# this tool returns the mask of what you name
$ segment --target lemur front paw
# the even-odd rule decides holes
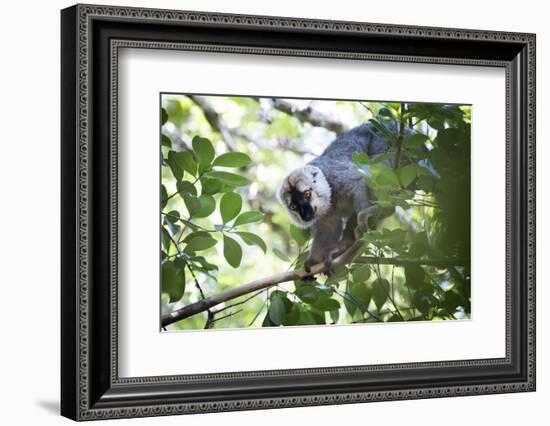
[[[328,251],[322,255],[322,259],[315,258],[309,257],[304,263],[304,270],[308,273],[310,273],[313,266],[322,263],[327,271],[323,272],[328,276],[330,276],[332,269],[332,262],[333,258],[332,251]]]
[[[301,278],[301,281],[316,281],[316,279],[315,275],[307,275],[309,276],[304,276],[306,277]]]
[[[332,263],[332,259],[330,255],[330,251],[322,255],[322,259],[320,261],[319,258],[313,257],[308,258],[304,263],[304,270],[308,273],[310,273],[313,266],[322,263],[328,271],[324,273],[328,276],[330,275],[330,271]],[[314,275],[309,276],[314,279]]]
[[[304,266],[305,271],[309,273],[311,271],[311,267],[314,265],[322,262],[326,270],[324,273],[329,276],[334,272],[333,269],[334,260],[350,248],[353,244],[353,240],[341,240],[333,247],[322,254],[322,261],[317,257],[311,256],[305,261]]]

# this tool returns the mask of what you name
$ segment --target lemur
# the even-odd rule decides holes
[[[390,215],[393,210],[384,212],[371,202],[371,195],[362,175],[351,158],[354,152],[364,152],[373,158],[388,151],[390,144],[387,138],[370,123],[365,123],[339,135],[326,149],[322,154],[305,165],[291,172],[284,180],[278,192],[279,201],[288,209],[292,222],[303,228],[312,227],[313,240],[309,256],[303,265],[307,273],[314,264],[323,262],[330,273],[333,259],[349,248],[357,238],[361,237],[367,229],[370,216]],[[396,123],[389,119],[386,127],[391,126],[390,131],[395,131]]]

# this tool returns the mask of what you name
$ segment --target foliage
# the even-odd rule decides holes
[[[373,158],[364,153],[355,153],[353,159],[376,203],[381,207],[395,209],[395,213],[364,234],[365,250],[329,277],[317,276],[315,280],[283,284],[227,303],[220,308],[177,322],[173,328],[273,326],[309,325],[469,318],[470,312],[470,106],[400,103],[315,101],[311,106],[327,110],[350,127],[369,121],[374,132],[385,136],[391,143],[389,153]],[[223,129],[209,119],[190,96],[164,96],[162,112],[162,192],[161,207],[162,263],[161,267],[163,312],[169,311],[260,277],[285,270],[302,268],[311,244],[311,232],[293,226],[274,198],[277,187],[289,170],[311,159],[335,137],[333,133],[273,108],[265,110],[265,103],[256,99],[240,97],[206,97],[228,128]],[[234,139],[231,145],[226,139],[228,132]]]
[[[200,291],[196,274],[203,273],[215,279],[212,273],[219,267],[211,263],[202,254],[212,249],[221,242],[225,259],[231,267],[238,268],[242,259],[242,248],[233,236],[239,236],[245,244],[259,246],[265,253],[266,245],[261,237],[251,232],[240,231],[242,225],[263,221],[263,214],[258,211],[241,212],[243,202],[237,188],[248,184],[249,180],[241,175],[219,169],[221,167],[234,168],[247,167],[251,161],[250,157],[243,153],[225,153],[216,157],[215,150],[210,140],[196,135],[192,141],[192,151],[179,152],[172,149],[171,139],[164,145],[163,150],[167,155],[162,157],[162,165],[170,171],[175,181],[176,191],[170,195],[163,183],[161,204],[162,210],[162,264],[161,268],[162,292],[168,293],[170,303],[182,299],[186,286],[186,269]],[[212,217],[218,205],[221,221],[212,227],[204,227],[199,220]],[[185,207],[182,211],[170,209],[174,198],[182,200]],[[168,117],[164,109],[163,117]]]

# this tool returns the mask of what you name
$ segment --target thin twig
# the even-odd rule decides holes
[[[162,227],[175,246],[177,251],[180,256],[180,257],[184,262],[184,264],[190,272],[197,288],[199,291],[202,299],[200,300],[205,300],[206,298],[204,293],[194,273],[194,272],[185,258],[179,247],[179,245],[170,234],[164,227]],[[209,317],[213,315],[209,308],[205,309],[208,313]],[[207,319],[207,323],[208,325],[208,321]]]
[[[399,136],[397,142],[397,144],[395,162],[394,168],[396,169],[400,167],[400,163],[401,157],[402,147],[404,136],[405,125],[404,120],[404,113],[406,112],[406,108],[405,103],[401,103],[400,112],[400,119]]]
[[[235,311],[218,318],[214,318],[208,322],[209,326],[208,328],[210,328],[210,326],[216,322],[230,317],[242,312],[242,309],[238,309],[240,310]]]
[[[259,291],[243,300],[224,307],[219,309],[215,311],[212,312],[215,314],[217,314],[226,310],[243,304],[263,293],[263,292],[268,290],[267,288]]]
[[[252,326],[259,316],[266,306],[267,302],[265,299],[261,307],[258,311],[254,317],[250,322],[248,325],[248,327]]]
[[[160,213],[163,215],[169,217],[181,222],[186,225],[192,227],[196,227],[200,229],[202,231],[211,233],[218,232],[220,232],[218,230],[214,229],[215,230],[210,230],[194,223],[193,223],[186,219],[163,212]]]

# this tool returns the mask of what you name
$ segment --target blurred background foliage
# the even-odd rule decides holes
[[[395,208],[395,212],[365,234],[366,250],[349,265],[338,268],[332,276],[317,275],[316,281],[285,283],[232,300],[168,326],[169,330],[428,320],[464,319],[470,317],[470,106],[412,103],[336,101],[164,94],[162,98],[161,117],[162,192],[161,211],[161,310],[163,315],[207,297],[265,276],[302,267],[310,245],[310,232],[293,226],[275,194],[284,177],[292,170],[319,155],[337,134],[368,121],[392,142],[388,155],[377,159],[355,154],[354,161],[380,206]],[[398,165],[383,160],[399,158]]]

